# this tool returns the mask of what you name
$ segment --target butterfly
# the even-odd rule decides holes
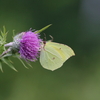
[[[41,64],[43,68],[53,71],[61,67],[68,58],[70,58],[70,57],[75,55],[74,51],[68,46],[64,44],[56,43],[57,42],[47,41],[48,42],[44,41],[42,44],[42,47],[40,53],[40,64]]]

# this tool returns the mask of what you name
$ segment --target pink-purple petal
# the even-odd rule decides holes
[[[32,61],[38,60],[37,59],[39,56],[39,52],[41,44],[41,40],[42,41],[39,37],[39,35],[34,32],[30,31],[26,31],[28,32],[24,32],[26,33],[23,35],[21,40],[20,41],[20,46],[19,50],[20,56],[24,59]]]

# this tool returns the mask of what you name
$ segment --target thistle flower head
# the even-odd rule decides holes
[[[39,56],[39,54],[41,43],[42,40],[39,38],[39,34],[36,33],[31,31],[30,29],[29,31],[25,32],[21,39],[20,38],[19,50],[20,56],[24,59],[32,61],[38,60],[37,59]]]
[[[13,37],[13,41],[8,43],[6,41],[7,33],[5,27],[3,27],[3,31],[0,32],[0,69],[3,73],[2,66],[2,62],[6,64],[11,68],[16,71],[17,71],[13,65],[12,66],[12,61],[8,58],[12,56],[13,58],[13,56],[18,58],[24,66],[24,67],[28,68],[27,67],[21,59],[21,58],[22,58],[26,60],[34,61],[37,60],[38,56],[39,58],[39,53],[42,45],[42,41],[43,43],[42,39],[38,38],[40,37],[38,33],[42,32],[43,31],[49,27],[52,26],[50,25],[52,24],[48,25],[37,31],[33,32],[31,31],[33,30],[30,30],[26,32],[22,32]],[[27,64],[30,66],[31,66],[28,62]],[[19,55],[19,53],[21,57],[20,59]],[[6,48],[7,46],[7,50]]]

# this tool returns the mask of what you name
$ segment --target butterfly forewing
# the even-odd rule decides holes
[[[70,57],[75,55],[74,51],[68,46],[63,44],[52,42],[47,42],[48,44],[49,45],[57,51],[55,52],[58,52],[62,58],[64,62],[69,58],[70,58]]]

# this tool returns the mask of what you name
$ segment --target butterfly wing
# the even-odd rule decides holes
[[[44,49],[43,47],[40,53],[40,62],[41,64],[45,69],[52,70],[52,71],[59,68],[63,65],[63,62],[61,57],[59,53],[57,52],[56,51],[56,50],[48,45],[47,46],[46,44]]]
[[[49,70],[53,70],[52,71],[61,67],[66,60],[72,56],[76,54],[74,52],[69,46],[62,44],[49,41],[47,43],[46,41],[46,45],[45,43],[42,49],[41,48],[40,57],[40,62],[43,67]]]
[[[68,46],[63,44],[53,42],[49,41],[49,43],[48,41],[46,45],[48,45],[56,50],[56,52],[58,52],[62,58],[63,62],[65,62],[69,57],[70,59],[70,57],[75,55],[74,51]]]

